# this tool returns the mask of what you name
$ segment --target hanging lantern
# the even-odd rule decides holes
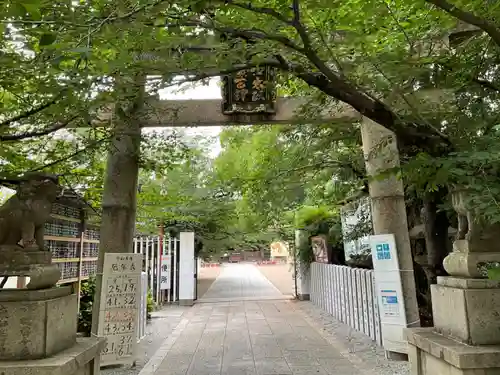
[[[224,115],[251,114],[266,114],[270,115],[275,114],[276,89],[275,85],[276,69],[273,67],[264,65],[256,67],[242,70],[222,77],[222,111]]]

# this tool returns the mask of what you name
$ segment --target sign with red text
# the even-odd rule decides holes
[[[143,254],[107,253],[104,260],[103,277],[99,322],[99,330],[98,335],[107,339],[106,345],[101,354],[101,366],[133,363],[135,359],[137,343],[137,330],[141,304],[141,277]]]
[[[161,257],[160,270],[160,290],[169,290],[171,287],[171,259],[170,255],[162,255]]]

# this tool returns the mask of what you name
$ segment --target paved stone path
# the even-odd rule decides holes
[[[299,310],[296,302],[285,300],[248,301],[235,301],[239,298],[280,298],[281,294],[251,265],[232,265],[226,267],[208,292],[209,299],[225,298],[233,300],[214,303],[198,303],[188,311],[172,334],[158,349],[155,355],[141,371],[140,375],[311,375],[359,375],[366,372],[357,368],[314,327],[310,325],[305,317]],[[262,288],[257,293],[255,287]]]
[[[223,302],[253,300],[287,299],[291,297],[284,296],[253,264],[229,264],[223,266],[221,273],[202,298],[197,302]]]

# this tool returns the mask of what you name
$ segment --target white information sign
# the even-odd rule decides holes
[[[161,257],[160,272],[160,290],[167,290],[171,288],[171,260],[170,255],[162,255]]]
[[[107,338],[106,346],[101,353],[101,366],[132,363],[135,359],[137,340],[137,332],[139,313],[141,306],[141,269],[143,254],[116,253],[105,254],[103,274],[103,288],[101,299],[99,322],[99,335]]]
[[[404,302],[402,292],[402,284],[397,251],[393,234],[383,234],[370,236],[370,245],[374,268],[376,288],[381,321],[383,345],[385,350],[400,353],[407,353],[407,345],[404,335],[404,330],[407,326]]]
[[[381,312],[384,317],[396,317],[400,316],[400,311],[398,297],[396,290],[380,290],[381,300],[382,304],[381,305]]]

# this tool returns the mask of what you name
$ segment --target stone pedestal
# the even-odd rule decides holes
[[[10,290],[0,291],[0,331],[0,360],[22,360],[46,358],[72,346],[76,342],[77,320],[78,315],[77,294],[71,294],[71,287],[62,287],[42,290]]]
[[[54,287],[61,277],[61,273],[57,265],[51,263],[52,256],[50,251],[28,250],[22,248],[18,246],[0,246],[0,276],[25,276],[30,277],[30,281],[26,288],[31,289],[44,289]]]
[[[53,356],[47,358],[36,360],[8,361],[0,361],[0,374],[5,375],[25,375],[29,374],[44,375],[98,375],[99,363],[100,353],[104,345],[104,340],[96,338],[78,338],[71,347]]]
[[[77,295],[72,293],[71,287],[55,287],[46,289],[36,290],[10,289],[0,291],[0,374],[4,375],[39,374],[84,375],[93,374],[94,365],[98,367],[101,348],[104,343],[102,339],[92,338],[76,339],[78,312]]]
[[[453,277],[439,277],[437,285],[431,286],[435,327],[427,329],[408,329],[406,333],[409,345],[409,354],[412,370],[412,375],[500,375],[500,281],[480,279],[468,279]]]

